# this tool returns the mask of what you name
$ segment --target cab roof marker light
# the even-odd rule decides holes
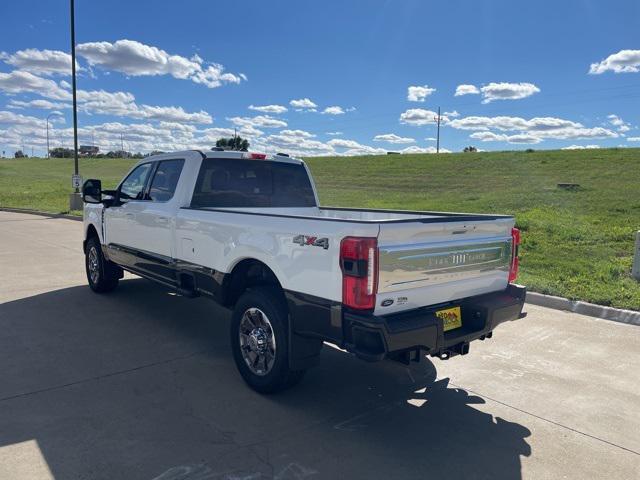
[[[243,159],[252,159],[265,160],[268,156],[265,154],[249,152],[245,152],[242,156]]]

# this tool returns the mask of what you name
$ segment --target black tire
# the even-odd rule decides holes
[[[112,291],[117,287],[119,278],[119,268],[104,258],[100,243],[97,237],[92,237],[86,242],[85,263],[85,267],[88,283],[91,289],[97,293],[104,293]]]
[[[251,388],[260,393],[273,393],[281,391],[294,385],[301,380],[305,372],[304,370],[294,371],[289,368],[288,349],[288,311],[281,290],[275,287],[254,287],[244,293],[237,302],[233,311],[230,329],[230,339],[235,363],[242,377]],[[256,309],[261,312],[255,312],[261,319],[263,313],[267,318],[267,322],[271,327],[275,344],[272,366],[268,370],[265,366],[261,375],[254,372],[245,359],[243,351],[253,353],[247,344],[244,349],[241,343],[241,326],[245,313]]]

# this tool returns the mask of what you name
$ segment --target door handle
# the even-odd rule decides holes
[[[161,216],[157,217],[156,216],[155,222],[159,224],[167,224],[169,221],[168,217],[164,217]]]
[[[127,218],[131,218],[131,219],[135,218],[135,215],[136,214],[128,212],[130,213],[125,213],[125,217]]]

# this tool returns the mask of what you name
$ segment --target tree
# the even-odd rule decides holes
[[[244,151],[248,151],[250,145],[248,141],[239,136],[228,138],[221,138],[216,141],[216,147],[221,147],[227,150]]]
[[[131,153],[127,151],[119,150],[115,150],[117,151],[111,151],[107,152],[106,157],[109,158],[129,158],[131,157]]]
[[[15,158],[27,158],[27,155],[24,154],[22,150],[17,150],[14,155]]]
[[[50,157],[57,158],[71,158],[73,155],[73,150],[67,148],[57,147],[50,150]]]
[[[477,152],[477,148],[473,146],[469,146],[464,148],[463,152],[467,153],[470,152]]]

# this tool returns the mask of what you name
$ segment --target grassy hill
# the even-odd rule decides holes
[[[536,291],[579,299],[601,304],[640,310],[640,283],[630,277],[635,231],[640,230],[640,149],[605,149],[574,151],[502,152],[434,155],[409,155],[321,158],[307,158],[324,205],[516,214],[517,226],[523,231],[520,281]],[[72,160],[0,160],[0,206],[26,207],[58,212],[66,210]],[[129,160],[81,160],[80,168],[84,178],[101,178],[106,186],[114,186],[131,164]],[[581,188],[567,191],[556,187],[559,182],[579,183]]]

